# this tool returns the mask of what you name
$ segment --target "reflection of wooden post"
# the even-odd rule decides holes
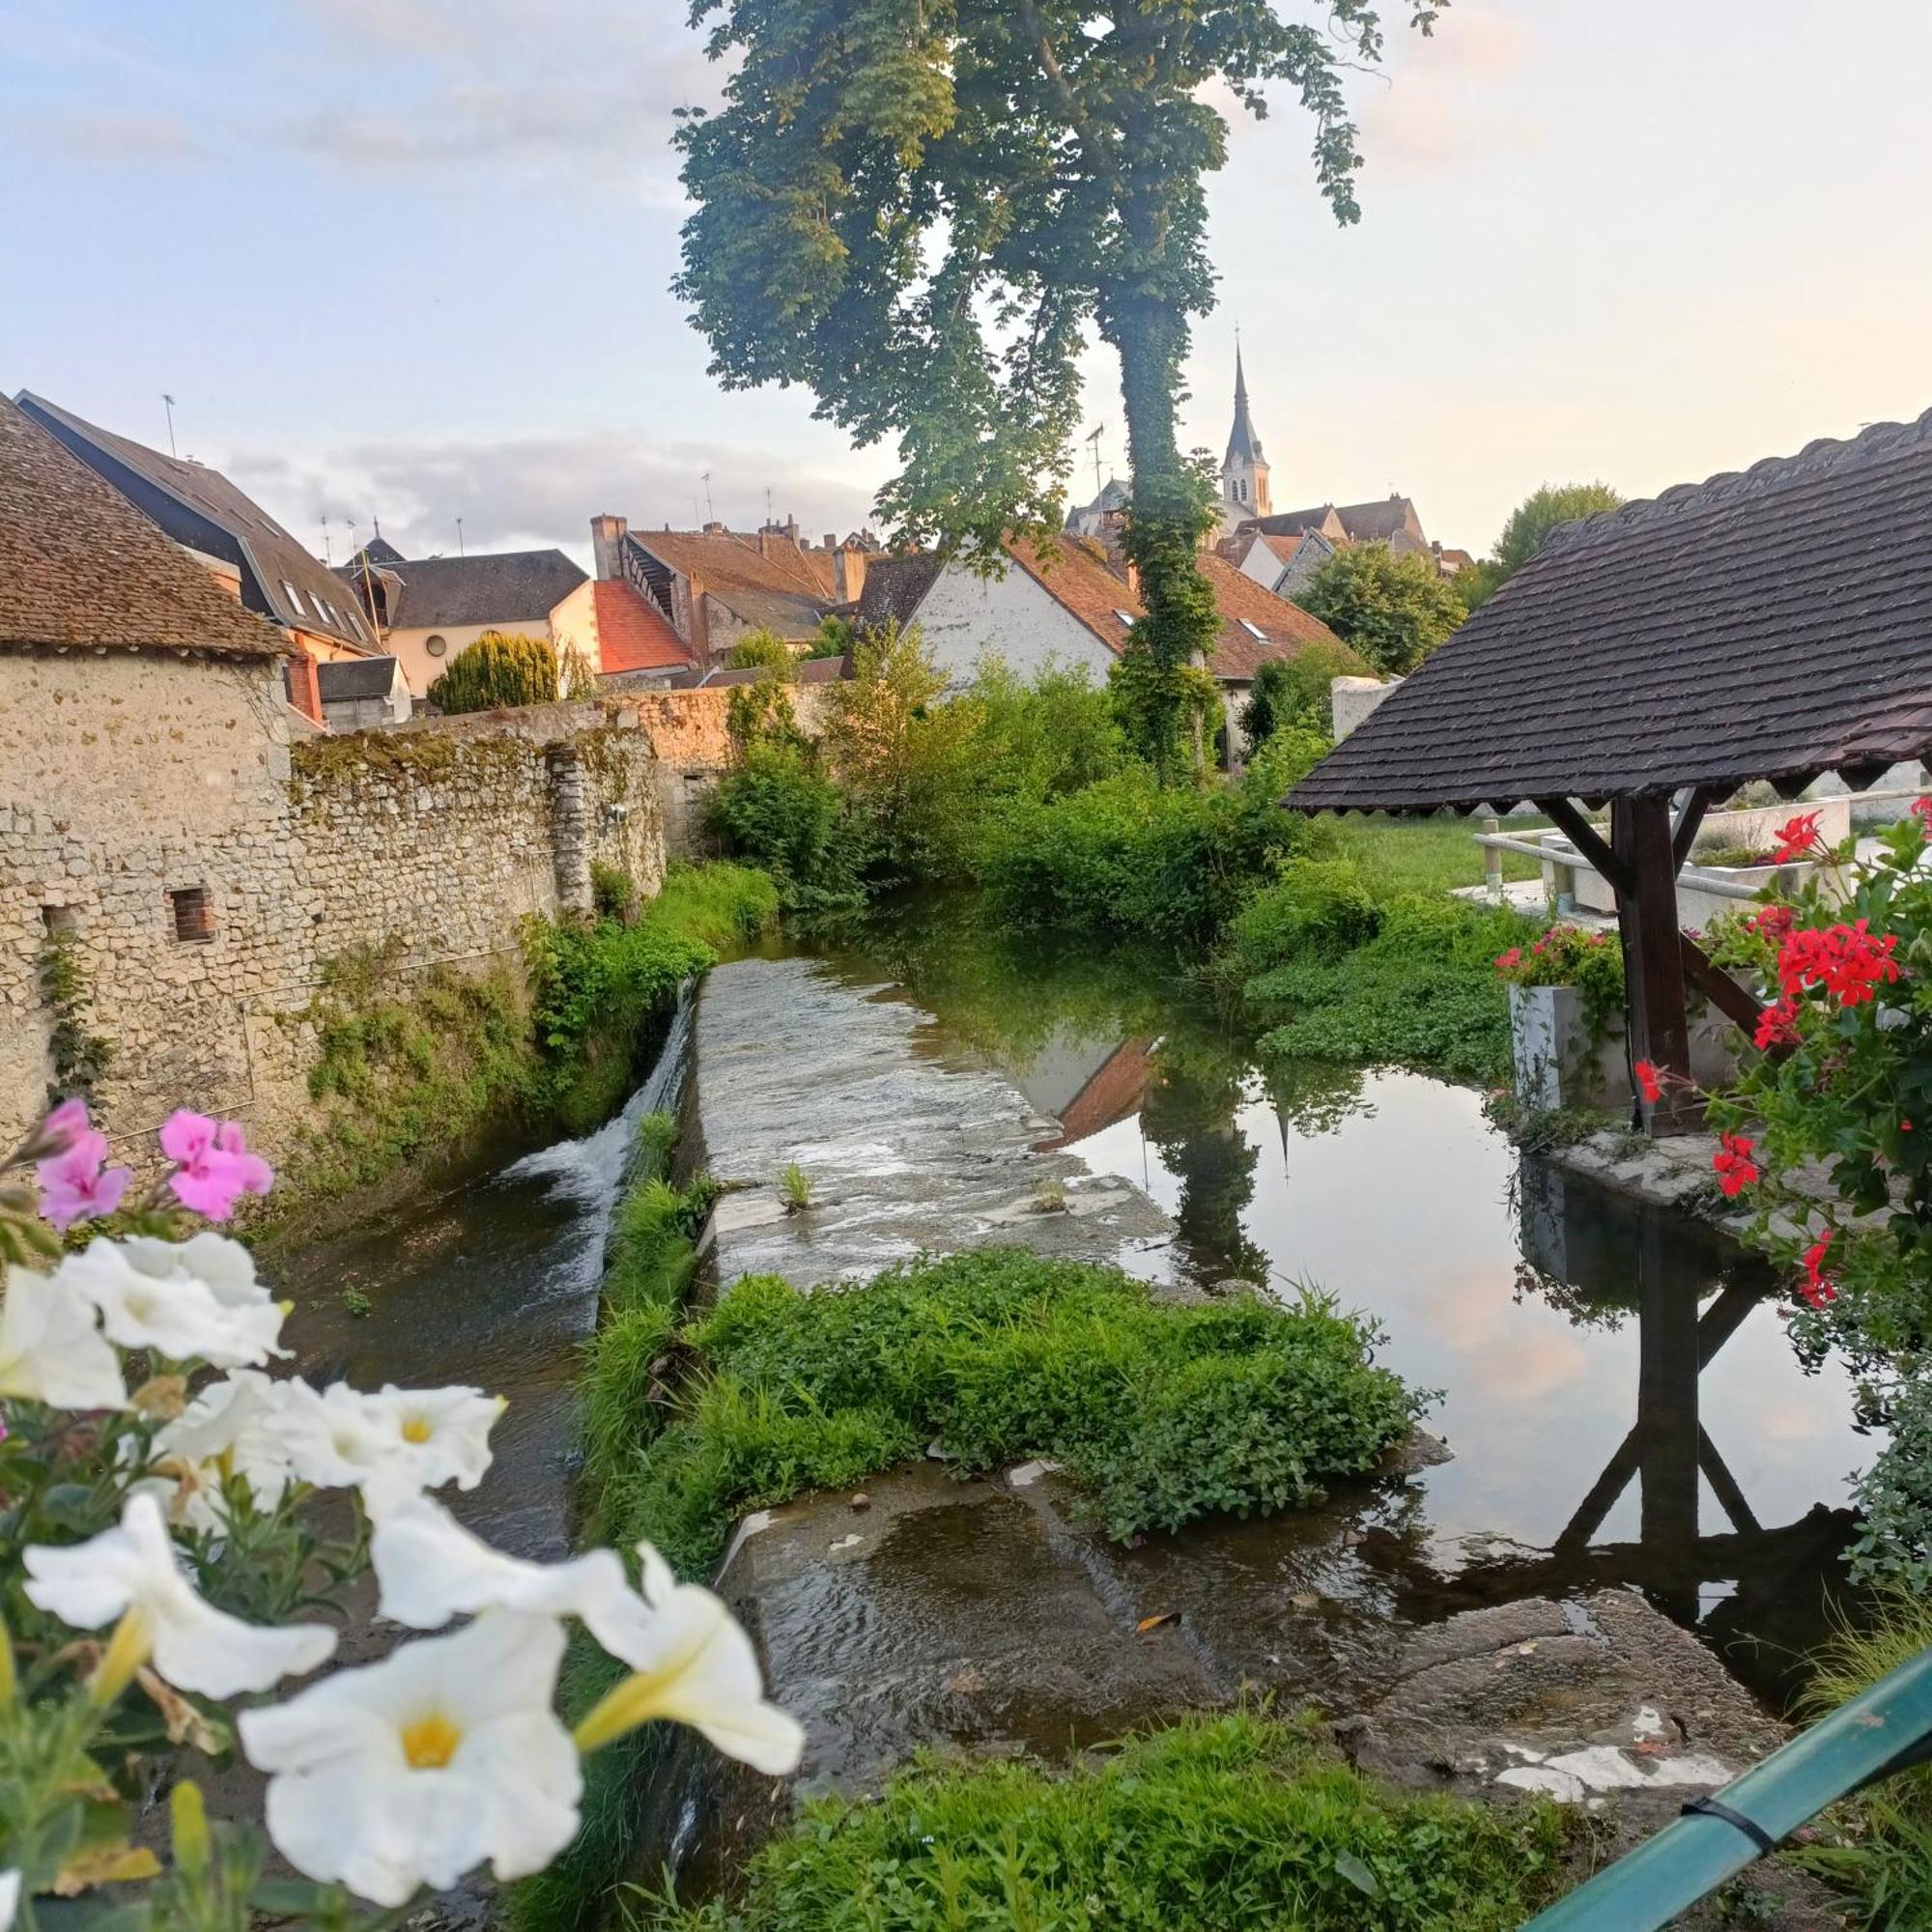
[[[1702,1435],[1697,1407],[1701,1350],[1696,1297],[1686,1283],[1670,1281],[1662,1250],[1663,1231],[1661,1216],[1645,1215],[1636,1243],[1640,1289],[1638,1413],[1635,1434],[1639,1443],[1640,1538],[1653,1577],[1661,1572],[1671,1580],[1669,1610],[1681,1620],[1694,1620],[1697,1606],[1693,1557],[1698,1538],[1699,1457]]]
[[[1688,1084],[1690,1052],[1684,968],[1676,908],[1676,869],[1670,806],[1665,799],[1619,798],[1611,803],[1611,850],[1621,868],[1616,887],[1626,978],[1631,1060],[1643,1060]],[[1644,1123],[1653,1138],[1693,1132],[1701,1126],[1701,1109],[1686,1085],[1671,1085],[1655,1103],[1643,1103]]]

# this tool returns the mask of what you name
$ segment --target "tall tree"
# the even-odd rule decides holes
[[[1394,554],[1385,543],[1340,549],[1321,564],[1297,601],[1325,623],[1381,675],[1406,675],[1445,639],[1466,615],[1463,602],[1431,555],[1415,554]]]
[[[1551,530],[1561,524],[1618,507],[1625,499],[1620,493],[1604,481],[1556,486],[1546,484],[1535,491],[1515,509],[1506,523],[1495,546],[1494,562],[1500,569],[1500,581],[1504,581],[1537,554]]]
[[[680,131],[684,182],[697,208],[685,225],[679,291],[713,348],[713,371],[727,386],[801,383],[817,394],[818,412],[866,444],[895,437],[904,468],[881,499],[902,533],[994,559],[1004,531],[1057,535],[1080,399],[1076,358],[1090,323],[1119,355],[1134,487],[1126,540],[1147,611],[1130,646],[1131,716],[1169,753],[1195,700],[1188,664],[1215,640],[1214,600],[1195,562],[1212,491],[1179,447],[1175,409],[1192,321],[1213,304],[1203,181],[1226,160],[1227,125],[1208,93],[1217,84],[1259,118],[1269,82],[1286,82],[1315,121],[1315,177],[1340,221],[1360,218],[1352,183],[1360,160],[1338,72],[1382,57],[1382,28],[1371,0],[1309,0],[1316,21],[1285,21],[1270,0],[693,0],[694,25],[711,22],[710,54],[738,61],[719,114],[694,114]],[[1427,32],[1441,0],[1407,0],[1412,24]]]

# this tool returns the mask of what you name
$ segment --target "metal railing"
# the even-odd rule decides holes
[[[1932,1758],[1932,1651],[1927,1649],[1796,1737],[1715,1795],[1690,1800],[1678,1819],[1528,1923],[1522,1932],[1658,1932],[1836,1801]]]

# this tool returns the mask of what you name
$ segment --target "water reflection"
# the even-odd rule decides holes
[[[1847,1476],[1873,1449],[1857,1429],[1844,1368],[1797,1360],[1759,1264],[1719,1235],[1520,1158],[1483,1121],[1476,1094],[1419,1076],[1302,1064],[1260,1067],[1203,1000],[1154,958],[1022,949],[925,909],[827,957],[856,984],[894,983],[934,1016],[924,1050],[992,1061],[1008,1072],[1093,1167],[1144,1184],[1177,1222],[1176,1264],[1208,1285],[1236,1275],[1285,1292],[1314,1282],[1381,1321],[1390,1364],[1441,1397],[1428,1423],[1447,1439],[1455,1460],[1362,1505],[1363,1537],[1347,1560],[1402,1622],[1538,1592],[1631,1584],[1722,1649],[1734,1668],[1770,1690],[1784,1677],[1789,1657],[1823,1634],[1850,1530]]]

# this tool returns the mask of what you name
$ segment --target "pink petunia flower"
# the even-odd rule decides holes
[[[105,1136],[89,1128],[71,1140],[64,1151],[36,1164],[42,1191],[40,1213],[63,1234],[74,1221],[110,1214],[117,1208],[133,1176],[127,1167],[104,1168],[108,1145]]]
[[[265,1160],[247,1151],[242,1128],[236,1122],[220,1122],[186,1110],[179,1110],[164,1122],[159,1132],[160,1151],[177,1165],[167,1183],[183,1206],[213,1222],[229,1219],[240,1194],[265,1194],[272,1182],[272,1172]]]
[[[237,1122],[219,1123],[215,1135],[215,1147],[238,1162],[242,1192],[252,1195],[266,1195],[273,1182],[273,1172],[267,1159],[247,1150],[242,1126]]]
[[[42,1127],[42,1135],[58,1149],[65,1151],[82,1136],[93,1130],[86,1102],[78,1097],[70,1097],[59,1102],[46,1116]]]

